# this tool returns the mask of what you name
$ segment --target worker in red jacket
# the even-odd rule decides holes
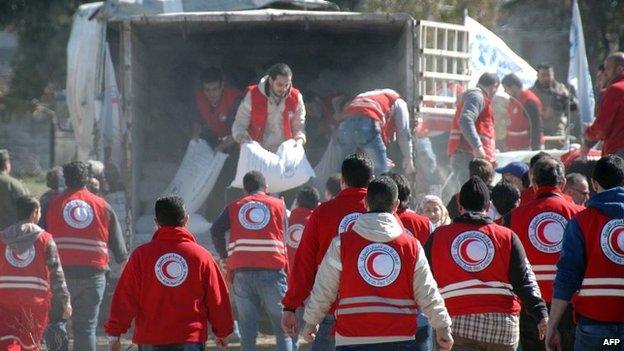
[[[373,176],[373,165],[370,159],[362,154],[352,154],[343,161],[341,171],[341,182],[343,190],[334,198],[320,205],[314,210],[305,227],[302,237],[289,278],[288,289],[282,301],[284,308],[282,319],[282,328],[290,335],[294,335],[298,329],[298,321],[295,313],[297,309],[303,307],[305,301],[311,293],[318,268],[333,238],[351,228],[357,218],[366,211],[365,202],[366,188]],[[334,317],[329,312],[321,324],[321,328],[314,342],[313,350],[334,350],[335,346],[333,337],[329,333],[334,323]]]
[[[560,257],[557,266],[550,316],[551,320],[548,327],[546,341],[549,350],[558,351],[562,350],[561,337],[558,330],[558,326],[566,311],[569,303],[573,302],[576,324],[574,350],[622,350],[624,337],[624,160],[615,154],[602,157],[596,164],[592,176],[592,184],[597,193],[587,201],[586,208],[569,221],[564,233]]]
[[[48,317],[48,313],[62,315],[67,318],[72,314],[69,295],[60,263],[56,246],[51,235],[36,224],[40,219],[40,205],[36,198],[29,196],[18,197],[15,205],[18,222],[4,229],[0,234],[0,295],[0,350],[22,351],[41,349],[41,341]],[[51,306],[52,299],[58,302]],[[47,344],[49,350],[51,345]]]
[[[50,200],[46,223],[48,232],[52,234],[56,243],[72,301],[72,328],[74,340],[74,350],[96,351],[96,339],[95,335],[100,307],[106,285],[106,274],[109,270],[109,249],[113,254],[116,262],[123,267],[127,258],[127,248],[116,215],[109,204],[102,198],[90,192],[86,187],[90,179],[90,173],[87,163],[76,161],[63,166],[63,173],[67,189]],[[65,338],[66,328],[56,328],[57,337]]]
[[[421,246],[417,239],[407,233],[394,213],[399,205],[398,190],[395,182],[389,176],[382,176],[370,182],[366,197],[367,212],[359,217],[352,228],[333,239],[319,269],[312,293],[306,306],[304,317],[306,324],[303,335],[308,341],[315,338],[319,322],[322,321],[334,302],[336,303],[336,351],[393,350],[415,350],[417,346],[416,335],[418,307],[422,308],[436,330],[437,350],[450,350],[453,343],[449,316],[429,268]]]
[[[533,269],[543,298],[549,307],[552,300],[552,286],[555,276],[564,230],[569,220],[584,208],[564,199],[561,189],[565,186],[565,168],[561,162],[552,158],[545,158],[536,163],[533,167],[533,180],[537,188],[535,199],[511,211],[503,220],[504,225],[513,230],[519,237],[525,249],[527,257]],[[537,351],[546,349],[544,341],[539,338],[536,326],[537,322],[523,310],[520,316],[521,343],[524,348]],[[566,313],[565,320],[560,325],[560,331],[564,338],[565,349],[572,351],[574,326],[571,308]]]
[[[524,150],[538,150],[542,148],[544,143],[542,129],[542,112],[543,108],[542,103],[538,97],[529,89],[523,90],[522,81],[514,74],[512,73],[505,76],[501,82],[505,91],[511,98],[507,106],[510,122],[507,128],[505,146],[507,151]]]
[[[237,310],[242,349],[254,350],[258,329],[258,313],[262,307],[269,316],[276,339],[276,350],[280,351],[291,350],[294,346],[293,339],[285,334],[280,327],[282,305],[281,300],[286,292],[288,260],[284,237],[287,226],[286,208],[283,200],[267,194],[268,187],[264,177],[259,171],[250,171],[243,178],[243,188],[246,195],[230,203],[216,220],[211,228],[211,234],[215,247],[233,280],[234,299]],[[225,239],[227,230],[230,233],[227,249]]]
[[[585,142],[581,149],[581,157],[586,158],[590,148],[594,146],[598,141],[603,141],[602,155],[615,154],[622,157],[624,156],[624,52],[616,52],[608,56],[604,62],[604,73],[605,79],[610,82],[604,91],[603,91],[598,112],[598,116],[590,127],[586,129],[584,137]]]
[[[304,228],[306,225],[314,209],[319,205],[320,199],[320,195],[316,188],[305,186],[299,190],[296,199],[296,207],[290,213],[288,224],[288,228],[285,234],[285,240],[287,248],[289,267],[293,266],[296,253],[300,243]]]
[[[228,290],[217,264],[209,252],[197,243],[193,234],[185,228],[189,218],[185,211],[183,201],[179,196],[160,197],[155,204],[155,221],[158,227],[151,241],[136,248],[132,254],[119,280],[112,300],[109,318],[104,328],[109,337],[109,350],[114,351],[120,350],[120,335],[128,331],[134,320],[134,333],[132,341],[142,347],[160,347],[167,345],[172,350],[174,346],[186,350],[203,350],[208,336],[208,324],[216,337],[216,344],[223,347],[227,345],[226,337],[233,331],[233,322]]]
[[[538,328],[542,338],[546,330],[548,311],[528,262],[521,242],[514,232],[507,228],[494,224],[486,214],[490,203],[490,193],[486,184],[479,177],[471,177],[462,187],[460,193],[460,202],[462,214],[454,220],[452,224],[438,228],[434,231],[425,247],[432,271],[451,317],[456,350],[491,350],[516,351],[519,340],[519,327],[520,301],[532,316],[539,321]]]
[[[344,156],[362,149],[373,161],[375,174],[378,175],[389,170],[386,145],[396,140],[402,155],[401,167],[406,173],[410,174],[415,172],[413,161],[412,141],[408,107],[404,99],[395,91],[391,89],[378,89],[359,94],[350,102],[346,106],[340,117],[340,123],[337,133],[337,140],[341,147]]]

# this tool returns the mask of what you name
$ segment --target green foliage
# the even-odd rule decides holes
[[[0,27],[15,32],[19,38],[17,51],[12,63],[14,74],[11,84],[11,89],[6,99],[8,109],[14,113],[19,115],[32,110],[30,100],[41,96],[44,89],[48,83],[54,83],[61,86],[65,86],[66,60],[66,47],[73,15],[79,5],[89,1],[83,0],[2,0],[0,4]]]

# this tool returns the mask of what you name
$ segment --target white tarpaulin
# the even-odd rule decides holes
[[[188,213],[192,213],[198,210],[202,205],[212,190],[217,179],[223,167],[224,162],[228,156],[220,152],[214,152],[204,139],[192,139],[189,143],[184,157],[174,178],[164,192],[164,194],[173,194],[178,195],[184,199],[186,207]]]
[[[524,88],[528,88],[533,85],[537,77],[537,73],[533,67],[525,61],[508,47],[502,39],[475,20],[466,15],[465,24],[469,31],[469,42],[471,81],[469,86],[472,87],[476,86],[478,80],[481,75],[486,72],[495,73],[501,78],[510,73],[514,73],[522,80]]]
[[[105,23],[95,19],[88,19],[100,8],[101,3],[81,5],[74,17],[67,48],[67,80],[66,87],[68,108],[77,144],[78,160],[86,161],[93,151],[93,128],[100,109],[96,100],[98,86],[99,82],[98,75],[102,68],[103,48],[105,29]]]
[[[110,150],[111,162],[121,169],[122,159],[122,152],[123,137],[127,130],[126,124],[122,117],[120,103],[120,94],[118,88],[114,69],[110,53],[108,42],[105,47],[105,56],[104,79],[105,88],[104,93],[104,100],[102,108],[102,113],[100,121],[102,137],[102,147]],[[103,155],[100,155],[101,159],[104,160]]]
[[[237,169],[236,176],[231,186],[237,188],[243,188],[243,182],[242,181],[245,174],[254,170],[261,172],[264,176],[267,182],[268,190],[272,193],[277,193],[292,189],[304,184],[311,178],[315,176],[315,173],[306,157],[304,148],[296,145],[295,139],[289,139],[281,144],[276,153],[269,152],[256,142],[246,143],[241,146]]]
[[[584,39],[584,35],[580,13],[577,1],[574,0],[572,10],[572,18],[569,39],[570,46],[569,51],[570,60],[569,63],[568,80],[569,84],[575,88],[578,99],[578,103],[581,120],[583,124],[588,125],[592,123],[594,119],[594,107],[595,105],[594,92],[586,54]]]

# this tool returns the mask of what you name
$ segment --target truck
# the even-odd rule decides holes
[[[302,91],[305,100],[308,95],[326,96],[337,93],[355,94],[378,88],[392,88],[402,95],[413,112],[412,119],[423,113],[438,118],[451,118],[456,97],[437,93],[451,81],[465,86],[470,80],[467,28],[462,25],[416,20],[405,13],[365,13],[266,8],[252,10],[125,14],[107,18],[104,32],[119,90],[121,117],[125,126],[123,133],[123,160],[120,165],[125,192],[125,215],[128,240],[132,241],[135,219],[150,213],[155,199],[164,190],[176,171],[190,138],[194,103],[194,92],[200,87],[199,72],[207,66],[220,67],[226,76],[226,84],[241,89],[250,84],[255,84],[271,64],[285,61],[293,70],[293,85]]]

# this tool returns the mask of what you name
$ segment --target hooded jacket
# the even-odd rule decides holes
[[[268,101],[267,106],[267,119],[262,138],[262,146],[269,151],[275,152],[284,140],[283,115],[286,98],[278,98],[272,93],[268,84],[268,76],[264,76],[257,85],[261,93],[267,97]],[[244,137],[249,135],[248,131],[251,121],[252,100],[251,93],[248,92],[243,99],[238,109],[232,128],[232,135],[237,142],[241,142]],[[292,135],[295,139],[299,138],[305,140],[305,117],[306,113],[302,95],[299,93],[298,104],[296,110],[290,121]]]
[[[554,285],[553,298],[570,301],[572,297],[581,287],[585,272],[587,260],[585,250],[585,242],[584,235],[579,224],[579,218],[583,216],[585,212],[594,208],[610,218],[619,219],[624,218],[624,187],[615,187],[601,192],[595,195],[586,202],[587,209],[581,212],[569,221],[564,232],[562,247],[559,260],[557,264],[557,274],[554,281]],[[595,233],[584,233],[592,235],[600,235],[600,231]]]
[[[332,242],[319,268],[312,292],[304,313],[304,319],[308,325],[315,325],[321,322],[337,297],[342,269],[340,245],[340,237],[335,237]],[[450,327],[451,321],[428,264],[422,248],[419,243],[419,253],[414,270],[413,283],[414,299],[436,330]],[[395,216],[389,213],[365,213],[358,218],[353,227],[353,231],[369,241],[385,243],[391,241],[404,234],[404,229]],[[336,346],[371,343],[371,340],[354,340],[357,338],[346,338],[336,333]],[[403,340],[386,340],[383,342],[395,342]]]

